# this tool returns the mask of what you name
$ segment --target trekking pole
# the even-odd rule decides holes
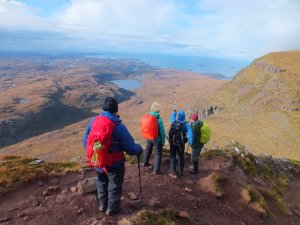
[[[142,202],[142,195],[141,180],[140,165],[140,156],[136,157],[138,158],[138,170],[139,182],[139,186],[140,198],[140,202]]]
[[[174,92],[174,108],[172,109],[176,110],[177,101],[176,100],[176,89]]]

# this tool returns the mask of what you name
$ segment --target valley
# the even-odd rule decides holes
[[[84,161],[84,151],[81,143],[84,131],[91,117],[98,114],[101,110],[101,102],[105,96],[115,96],[120,103],[119,108],[119,115],[137,142],[144,146],[145,142],[140,135],[140,119],[142,115],[149,111],[152,103],[157,100],[162,105],[161,116],[164,122],[166,134],[170,125],[169,116],[176,103],[176,109],[184,109],[188,117],[193,110],[198,110],[200,117],[204,117],[212,129],[212,138],[206,148],[215,149],[221,148],[233,140],[243,143],[252,152],[256,154],[269,154],[275,157],[285,157],[300,160],[300,153],[296,150],[300,148],[299,111],[299,63],[299,50],[283,53],[273,53],[256,60],[238,74],[231,80],[220,80],[189,71],[155,68],[138,61],[123,59],[118,60],[93,58],[57,59],[51,64],[53,69],[46,72],[31,72],[37,76],[16,73],[10,78],[2,75],[1,100],[4,104],[1,115],[1,137],[12,134],[16,144],[4,147],[0,150],[0,154],[19,154],[54,161],[59,159]],[[131,90],[123,89],[108,81],[129,79],[138,80],[143,83],[141,87]],[[16,87],[9,87],[13,83],[19,86],[23,82],[27,82],[29,86],[17,94]],[[29,66],[23,61],[24,67],[32,71],[36,71],[42,65]],[[17,121],[13,130],[6,125],[15,120]],[[25,136],[16,139],[17,134],[25,131]],[[29,120],[30,116],[43,119]],[[57,65],[69,65],[67,69]],[[23,99],[31,101],[22,103]],[[27,134],[31,130],[37,132]],[[1,68],[6,68],[3,63]]]

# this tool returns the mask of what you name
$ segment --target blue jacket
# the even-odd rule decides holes
[[[177,120],[183,123],[184,123],[182,129],[183,134],[186,135],[189,143],[191,146],[193,143],[193,132],[191,127],[189,123],[185,122],[185,112],[183,110],[179,110],[178,113]],[[170,117],[170,123],[172,124],[176,119],[177,112],[173,111]]]
[[[112,121],[116,123],[112,136],[112,147],[111,149],[112,153],[120,152],[124,151],[130,155],[138,155],[143,151],[141,146],[140,145],[135,143],[133,138],[129,132],[124,124],[122,124],[122,120],[118,117],[115,115],[107,111],[105,111],[99,114],[108,118]],[[91,126],[93,122],[94,118],[89,122],[84,135],[83,142],[84,149],[85,149],[88,136],[88,135],[91,130]],[[125,159],[123,159],[123,160],[115,162],[114,162],[112,166],[107,168],[109,171],[109,168],[115,168],[124,164]],[[94,168],[97,170],[102,171],[103,169],[98,168]]]

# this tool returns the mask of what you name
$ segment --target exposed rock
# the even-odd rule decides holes
[[[221,107],[217,106],[210,106],[200,109],[195,110],[198,112],[198,117],[201,118],[205,118],[209,116],[217,113],[221,111],[222,109]]]
[[[44,196],[49,196],[50,194],[51,193],[47,190],[45,191],[43,191],[42,194]]]
[[[84,209],[83,208],[79,208],[77,211],[78,214],[80,214],[84,212]]]
[[[60,188],[59,186],[50,186],[48,189],[49,191],[53,192],[57,192],[61,189]]]
[[[137,195],[132,192],[129,192],[128,195],[131,200],[136,200],[139,198],[136,196]]]
[[[160,204],[159,198],[155,197],[154,197],[150,199],[149,204],[149,205],[153,207],[157,207],[161,205]]]
[[[74,186],[70,188],[70,192],[73,193],[77,192],[77,188],[78,187]]]
[[[254,62],[250,65],[253,66],[254,66],[266,72],[271,73],[278,73],[285,72],[286,70],[275,66],[260,60],[254,60]]]
[[[29,165],[37,165],[42,164],[45,162],[43,160],[37,159],[39,160],[35,160],[29,163]]]
[[[192,191],[192,189],[186,187],[184,190],[187,192],[191,193]]]
[[[3,217],[1,218],[0,219],[0,223],[5,222],[6,222],[10,219],[7,217]]]
[[[91,178],[87,178],[82,181],[79,181],[77,184],[77,188],[79,193],[84,194],[96,191],[96,181],[97,177],[89,177]]]
[[[183,218],[189,219],[190,217],[189,213],[186,211],[179,211],[178,216],[178,217]]]
[[[27,215],[23,212],[18,212],[17,215],[18,218],[25,217]]]

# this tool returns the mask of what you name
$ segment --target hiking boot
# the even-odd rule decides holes
[[[171,172],[167,175],[174,179],[177,179],[177,177],[176,173],[172,172]]]
[[[148,163],[142,163],[142,166],[147,167],[151,165]]]
[[[111,216],[117,214],[121,212],[121,208],[120,208],[113,210],[107,209],[106,214],[107,216]]]
[[[198,166],[198,161],[193,161],[193,166],[192,171],[189,171],[190,174],[198,174],[198,169],[199,171]]]
[[[106,206],[100,205],[99,207],[99,211],[102,212],[106,212],[107,208]]]

